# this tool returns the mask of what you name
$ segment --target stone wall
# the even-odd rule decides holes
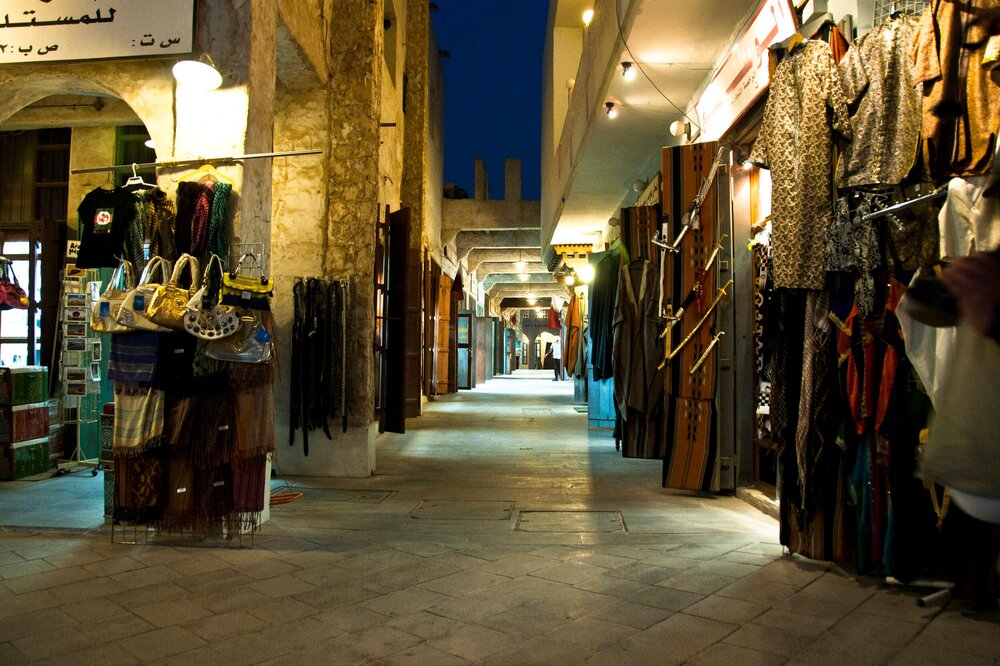
[[[72,129],[70,152],[70,170],[113,164],[116,132],[114,127],[87,127]],[[112,181],[110,172],[71,175],[69,181],[67,222],[70,229],[68,238],[76,238],[77,219],[76,210],[88,192]]]

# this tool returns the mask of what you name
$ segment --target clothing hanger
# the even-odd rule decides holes
[[[225,175],[210,163],[206,163],[193,172],[178,179],[178,182],[185,181],[199,181],[206,178],[212,178],[217,182],[223,182],[234,186],[234,181]]]
[[[898,9],[897,2],[893,1],[891,3],[890,1],[889,18],[891,20],[899,17],[904,13]]]
[[[137,164],[132,162],[132,176],[128,178],[124,186],[127,188],[131,187],[140,188],[156,188],[156,185],[145,182],[142,177],[137,174]]]
[[[799,30],[786,40],[777,43],[768,48],[772,50],[783,50],[790,54],[794,52],[802,43],[812,38],[829,25],[835,25],[834,15],[828,12],[818,16],[800,27]]]

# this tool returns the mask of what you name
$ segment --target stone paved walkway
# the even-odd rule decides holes
[[[105,528],[81,534],[0,530],[0,664],[26,663],[329,664],[664,664],[899,663],[1000,664],[1000,624],[963,617],[960,606],[918,608],[913,597],[849,578],[825,566],[782,555],[775,522],[734,498],[681,494],[660,490],[658,462],[621,460],[606,432],[586,431],[585,418],[571,407],[571,387],[525,372],[427,405],[426,415],[409,423],[410,433],[379,438],[379,475],[365,480],[296,479],[292,483],[304,498],[272,509],[272,519],[255,538],[253,548],[114,544]],[[0,525],[10,509],[0,502]]]

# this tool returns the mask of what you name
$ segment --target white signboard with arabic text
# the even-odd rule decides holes
[[[187,54],[193,51],[194,15],[194,0],[0,0],[0,64],[37,63],[60,61],[141,57]]]

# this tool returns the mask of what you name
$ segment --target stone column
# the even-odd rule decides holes
[[[487,169],[483,158],[475,158],[474,167],[474,198],[478,200],[484,200],[489,199],[489,189]]]
[[[505,191],[504,196],[505,200],[513,202],[520,202],[522,199],[522,183],[521,160],[519,159],[509,158],[505,160]]]
[[[404,156],[403,161],[402,206],[411,208],[411,247],[418,249],[428,244],[427,231],[428,163],[429,159],[428,86],[428,49],[430,24],[428,3],[424,0],[408,0],[407,9],[405,74],[407,81],[405,96],[406,119],[404,131]]]

